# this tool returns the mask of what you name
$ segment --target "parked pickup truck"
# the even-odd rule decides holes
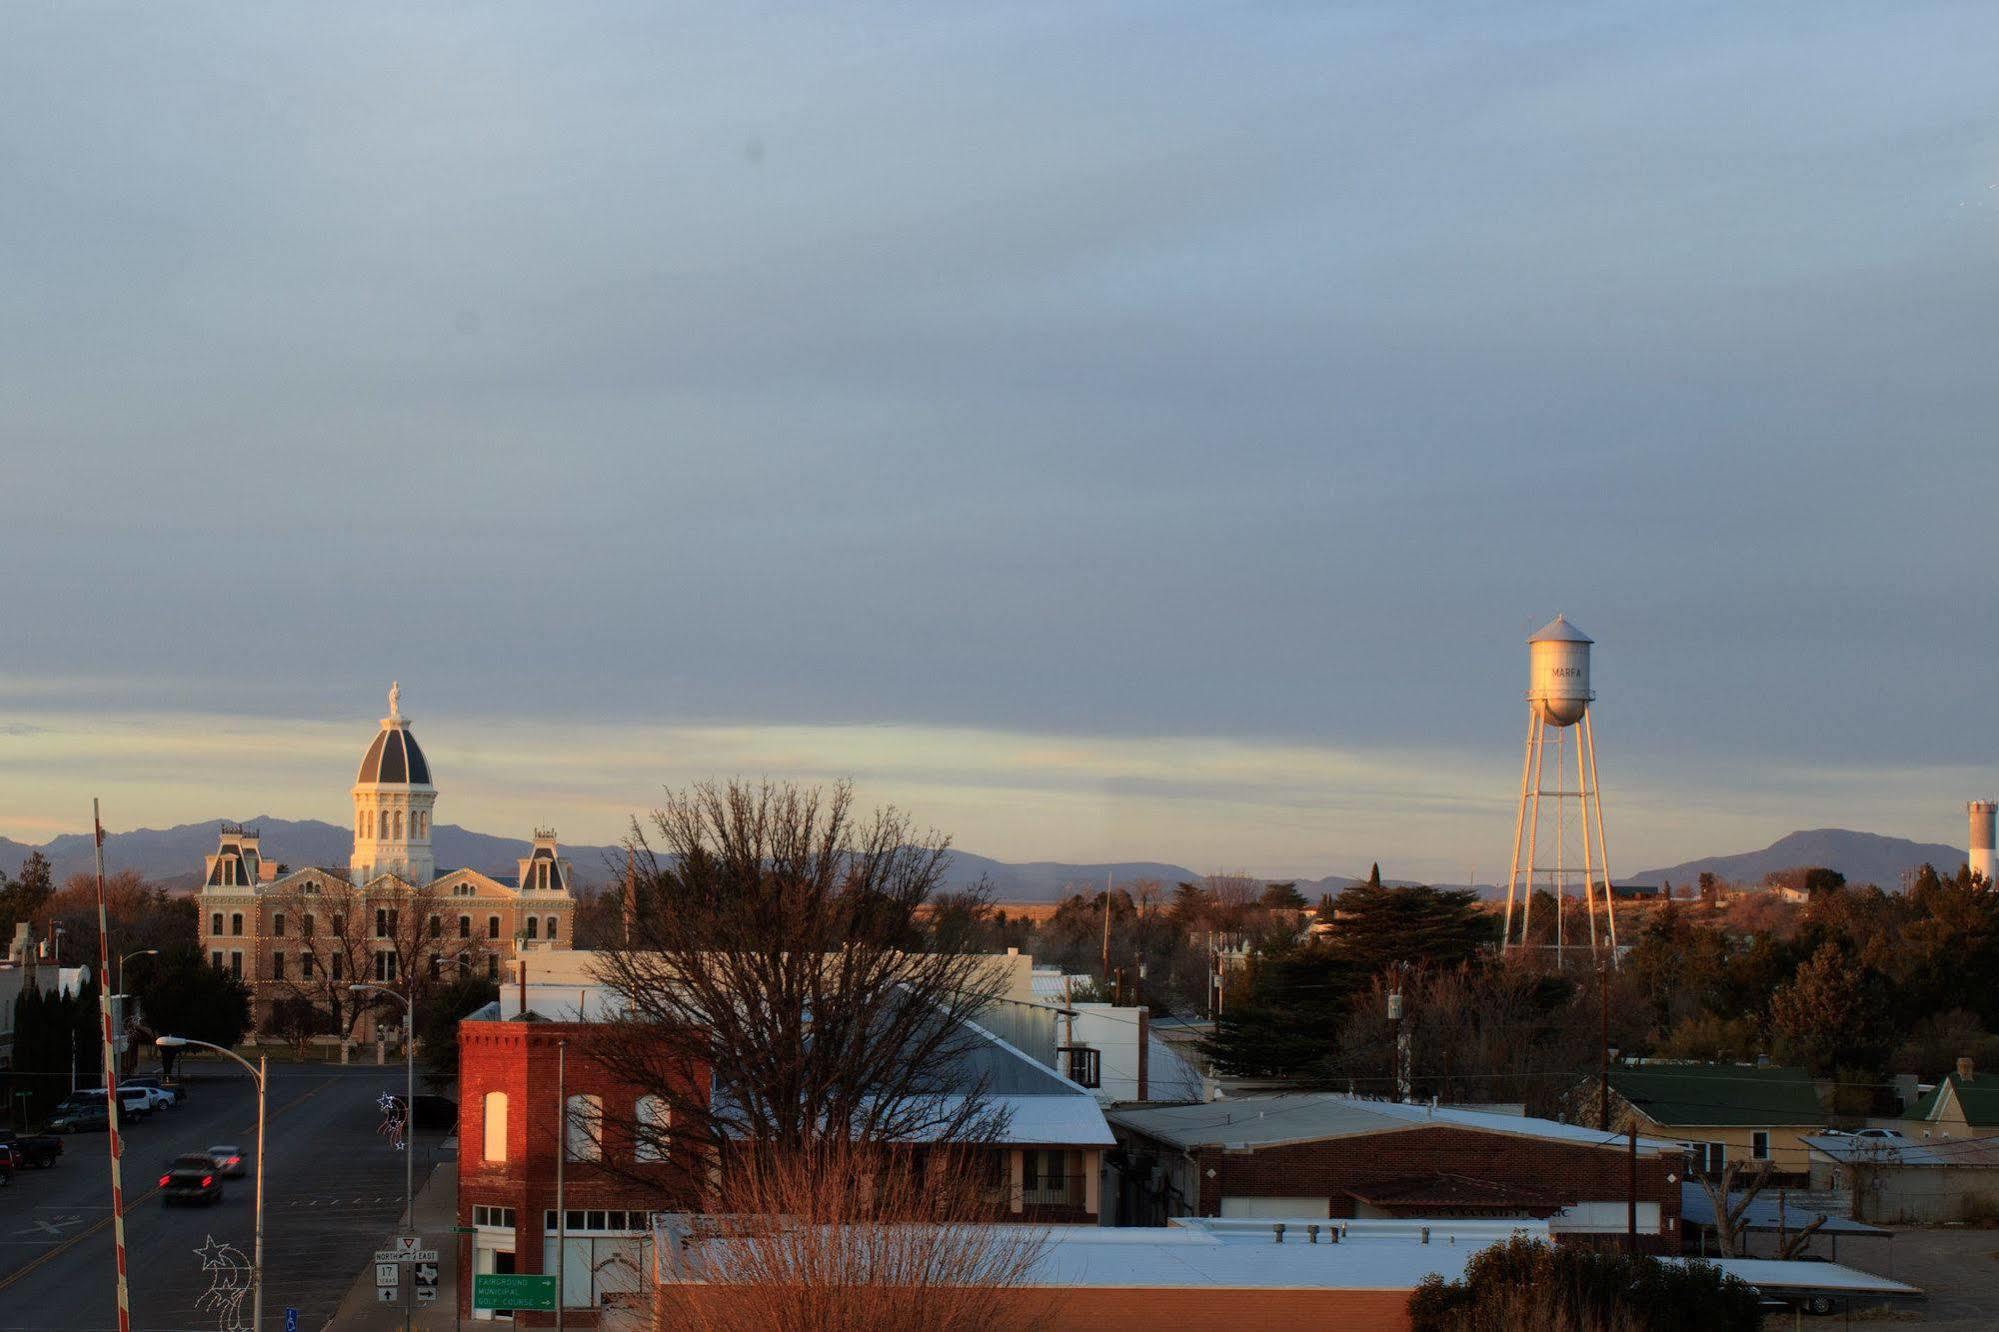
[[[49,1135],[29,1135],[6,1133],[0,1135],[0,1152],[8,1155],[15,1170],[31,1167],[44,1169],[54,1166],[64,1150],[61,1138]]]

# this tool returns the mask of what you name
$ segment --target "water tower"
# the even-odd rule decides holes
[[[1569,948],[1584,946],[1585,938],[1569,939],[1568,904],[1572,897],[1581,899],[1587,924],[1586,943],[1593,957],[1606,944],[1614,964],[1616,952],[1615,926],[1591,718],[1590,638],[1560,615],[1529,638],[1530,685],[1527,695],[1529,715],[1518,810],[1506,900],[1503,948],[1524,946],[1531,937],[1533,898],[1537,890],[1549,891],[1557,906],[1553,945],[1559,966]]]
[[[1999,805],[1990,800],[1978,800],[1968,803],[1969,831],[1967,862],[1972,873],[1983,877],[1989,886],[1999,881],[1995,876],[1995,815],[1999,813]]]

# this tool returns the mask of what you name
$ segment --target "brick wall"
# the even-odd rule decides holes
[[[1223,1197],[1327,1197],[1333,1217],[1354,1217],[1356,1205],[1347,1192],[1390,1180],[1441,1172],[1550,1193],[1560,1203],[1622,1200],[1628,1195],[1628,1163],[1624,1149],[1572,1145],[1442,1125],[1237,1152],[1210,1147],[1197,1152],[1201,1216],[1219,1216]],[[1665,1232],[1639,1236],[1647,1250],[1675,1252],[1678,1247],[1679,1184],[1667,1180],[1683,1166],[1678,1154],[1663,1157],[1640,1154],[1637,1198],[1658,1204]]]
[[[1091,1286],[994,1291],[994,1307],[1016,1310],[1036,1327],[1077,1332],[1152,1332],[1180,1328],[1219,1328],[1234,1332],[1287,1332],[1301,1328],[1328,1328],[1348,1332],[1407,1332],[1409,1289],[1365,1290],[1110,1287]],[[686,1325],[661,1309],[653,1324],[659,1332]],[[719,1293],[709,1297],[721,1304],[728,1296]]]

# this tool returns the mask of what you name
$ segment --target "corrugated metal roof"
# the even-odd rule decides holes
[[[1279,1093],[1270,1095],[1236,1097],[1196,1105],[1121,1107],[1105,1112],[1112,1123],[1184,1148],[1202,1146],[1266,1146],[1376,1134],[1435,1124],[1579,1145],[1623,1147],[1625,1136],[1549,1120],[1498,1113],[1365,1100],[1336,1093]],[[1676,1143],[1642,1137],[1640,1145],[1649,1151],[1680,1151]]]
[[[1875,1166],[1999,1168],[1999,1139],[1951,1138],[1907,1139],[1901,1140],[1845,1135],[1812,1135],[1801,1139],[1805,1144],[1837,1163]]]
[[[1749,1230],[1774,1232],[1782,1228],[1793,1234],[1805,1228],[1822,1215],[1826,1217],[1817,1234],[1885,1236],[1893,1233],[1864,1223],[1791,1204],[1781,1205],[1777,1192],[1767,1190],[1751,1200],[1738,1225]],[[1681,1214],[1684,1225],[1714,1225],[1714,1207],[1706,1190],[1695,1182],[1682,1182]],[[1740,1194],[1731,1194],[1731,1207],[1739,1198]]]
[[[1613,1091],[1660,1126],[1815,1126],[1825,1122],[1815,1082],[1803,1069],[1724,1064],[1646,1064],[1612,1069],[1609,1076]]]

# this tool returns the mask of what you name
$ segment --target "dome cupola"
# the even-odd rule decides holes
[[[384,873],[395,873],[414,885],[423,885],[435,877],[435,861],[431,846],[431,816],[437,792],[424,754],[410,730],[409,720],[400,713],[400,685],[392,683],[388,695],[389,711],[362,760],[352,792],[355,810],[354,849],[350,861],[350,877],[360,885]]]

